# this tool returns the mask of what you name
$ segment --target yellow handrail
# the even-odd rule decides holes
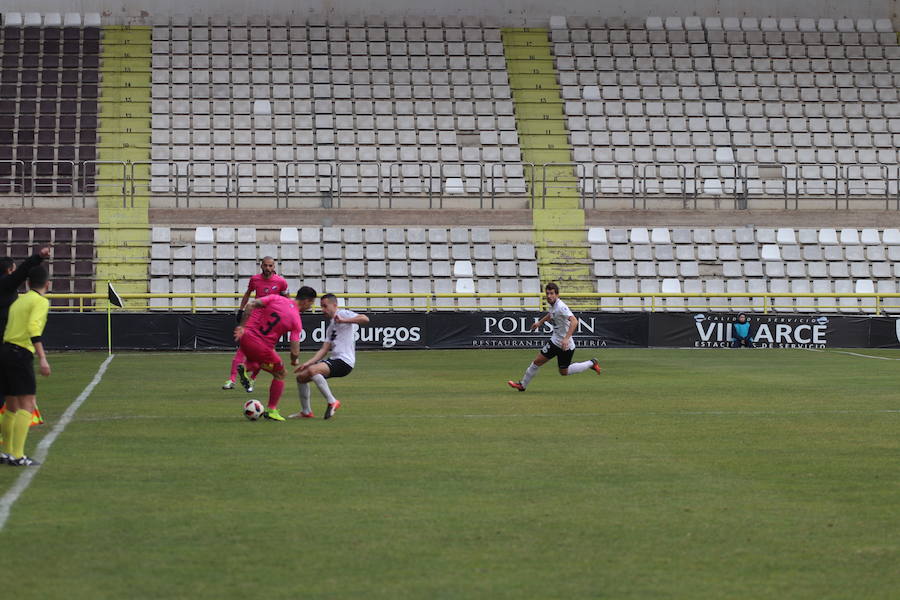
[[[609,310],[610,307],[601,306],[600,301],[605,298],[642,299],[634,304],[623,304],[615,309],[658,310],[666,306],[658,304],[657,300],[681,298],[731,298],[762,299],[761,304],[754,302],[743,304],[686,304],[675,307],[688,310],[733,309],[756,310],[758,306],[764,314],[777,309],[808,309],[812,312],[821,312],[813,303],[802,305],[777,304],[771,300],[781,298],[850,298],[862,300],[869,299],[872,303],[859,306],[861,310],[874,310],[874,314],[881,315],[885,310],[900,311],[900,293],[672,293],[656,293],[631,292],[627,293],[572,293],[563,295],[570,307],[582,310]],[[341,298],[367,299],[371,298],[388,299],[425,299],[425,306],[416,306],[411,301],[409,305],[386,307],[372,307],[367,304],[347,304],[348,308],[373,309],[423,309],[429,312],[438,309],[446,310],[493,309],[502,310],[516,308],[539,310],[546,307],[543,295],[527,293],[340,293]],[[183,307],[152,306],[147,302],[135,304],[134,300],[177,299],[191,299],[190,312],[201,310],[236,310],[241,293],[211,293],[119,293],[129,310],[164,310],[177,311]],[[107,299],[106,294],[47,293],[47,297],[52,300],[79,300],[76,306],[51,306],[51,310],[83,312],[93,310],[93,306],[85,305],[85,301]],[[517,298],[526,301],[514,307],[504,306],[500,303],[495,305],[439,306],[434,301],[438,299],[481,299],[486,298]],[[216,306],[211,303],[202,305],[198,300],[230,299],[236,300],[234,304]],[[899,299],[895,304],[887,303],[885,299]],[[595,302],[577,302],[577,300],[592,300]],[[833,310],[840,310],[841,306],[834,306]]]

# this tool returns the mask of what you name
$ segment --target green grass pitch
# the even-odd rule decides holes
[[[263,375],[256,393],[219,389],[227,374],[231,354],[120,354],[52,448],[46,462],[13,507],[0,539],[4,563],[17,569],[15,598],[367,598],[562,598],[897,598],[900,580],[900,351],[857,351],[892,360],[875,360],[832,351],[772,350],[600,350],[603,373],[559,377],[553,363],[543,367],[525,394],[508,389],[504,381],[520,377],[533,351],[474,351],[361,352],[354,374],[331,384],[344,406],[332,421],[323,421],[324,400],[311,388],[317,419],[282,423],[245,421],[240,406],[249,396],[265,401],[269,377]],[[31,432],[29,452],[92,379],[105,354],[50,354],[53,377],[39,380],[39,402],[48,424]],[[0,493],[8,491],[23,470],[0,466]],[[282,405],[284,414],[297,410],[296,384],[289,379]]]

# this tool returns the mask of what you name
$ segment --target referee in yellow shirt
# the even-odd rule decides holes
[[[11,305],[0,351],[0,385],[4,389],[7,413],[1,424],[3,437],[2,449],[0,449],[0,462],[13,466],[34,466],[40,464],[23,453],[36,402],[36,381],[34,367],[34,355],[38,356],[40,373],[45,377],[50,375],[51,370],[44,351],[41,339],[49,311],[49,302],[44,296],[49,286],[49,273],[44,267],[38,266],[30,270],[27,278],[29,291],[21,296]]]

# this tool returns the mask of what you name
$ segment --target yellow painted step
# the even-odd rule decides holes
[[[145,103],[149,104],[151,99],[151,87],[132,87],[128,88],[122,87],[113,87],[107,88],[103,87],[100,96],[101,101],[107,101],[127,103]]]
[[[152,55],[152,46],[148,44],[118,45],[106,44],[102,50],[104,56],[123,58],[141,57],[148,58]]]

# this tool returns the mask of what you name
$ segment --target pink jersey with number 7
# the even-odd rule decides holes
[[[268,346],[274,346],[285,332],[290,332],[290,341],[299,340],[302,327],[301,319],[295,300],[278,295],[270,295],[256,300],[264,307],[254,309],[245,325],[245,335],[249,335],[258,340],[268,342]]]

